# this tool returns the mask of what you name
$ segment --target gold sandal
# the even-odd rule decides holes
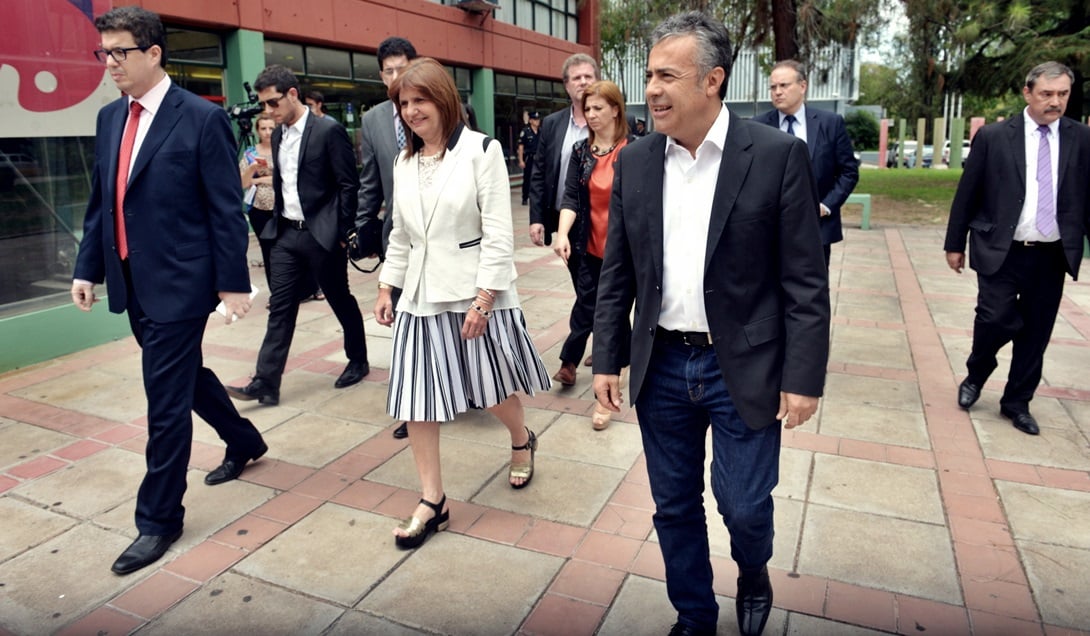
[[[593,430],[598,431],[602,431],[609,427],[611,420],[612,412],[604,408],[601,404],[596,402],[595,405],[591,420]]]
[[[529,450],[531,454],[529,463],[521,464],[516,464],[512,463],[509,473],[509,480],[519,479],[525,480],[520,484],[510,484],[513,489],[521,489],[527,486],[530,482],[534,473],[534,456],[537,446],[537,438],[534,432],[526,427],[529,438],[525,444],[520,446],[512,446],[512,451],[520,451]]]
[[[402,549],[412,549],[420,546],[433,534],[447,529],[449,525],[449,511],[443,511],[446,501],[445,493],[440,502],[436,504],[420,498],[420,503],[430,508],[435,512],[435,516],[425,522],[412,515],[398,526],[407,532],[406,536],[395,536],[395,544]]]

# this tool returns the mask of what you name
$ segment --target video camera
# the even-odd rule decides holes
[[[252,123],[253,117],[263,111],[264,106],[258,102],[257,94],[253,91],[249,82],[244,82],[243,86],[246,92],[248,101],[236,104],[230,107],[228,111],[229,117],[235,121],[239,129],[240,135],[249,135],[252,131]]]

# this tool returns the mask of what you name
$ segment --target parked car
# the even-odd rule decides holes
[[[967,140],[962,140],[962,147],[961,156],[962,168],[964,165],[965,161],[969,155],[970,151],[970,142]],[[942,164],[949,165],[950,151],[951,145],[949,140],[947,140],[944,145],[942,160]]]
[[[906,140],[904,143],[904,161],[903,165],[908,168],[915,168],[916,159],[917,141],[913,140]],[[933,146],[924,144],[922,152],[922,168],[931,168],[933,156]]]

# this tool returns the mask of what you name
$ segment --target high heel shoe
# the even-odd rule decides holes
[[[509,473],[509,480],[516,479],[523,479],[524,481],[520,484],[511,483],[512,489],[521,489],[527,486],[530,482],[534,473],[534,456],[537,446],[537,438],[534,432],[526,427],[529,438],[525,444],[520,446],[512,446],[512,451],[522,451],[529,450],[531,455],[529,463],[519,464],[512,463]]]
[[[602,431],[609,427],[611,420],[612,412],[606,409],[596,402],[592,416],[592,428],[596,431]]]
[[[443,511],[446,500],[445,493],[438,505],[420,498],[420,503],[432,509],[435,513],[434,517],[425,522],[413,516],[401,523],[399,527],[407,532],[406,536],[395,536],[395,544],[402,549],[413,549],[423,544],[432,534],[445,530],[449,527],[449,511]]]

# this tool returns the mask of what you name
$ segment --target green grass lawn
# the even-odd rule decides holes
[[[863,169],[854,192],[871,194],[873,207],[872,222],[898,224],[925,225],[945,224],[962,169]],[[852,208],[858,206],[846,206],[844,220],[853,219],[858,212]]]

